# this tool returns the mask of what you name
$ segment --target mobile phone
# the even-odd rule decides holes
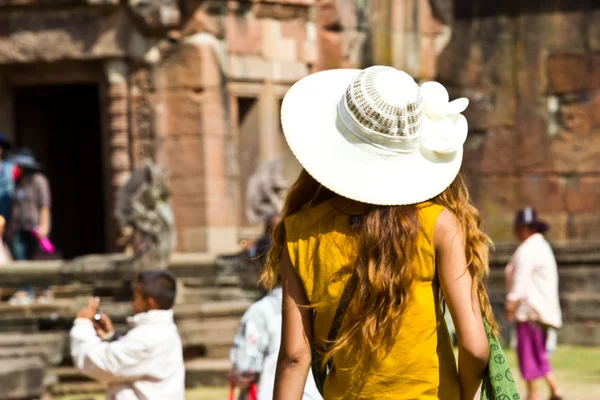
[[[93,320],[99,324],[101,324],[102,315],[101,314],[101,310],[98,308],[96,312],[93,317]]]

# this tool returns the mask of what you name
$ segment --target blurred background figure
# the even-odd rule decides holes
[[[8,152],[10,150],[11,146],[10,142],[6,138],[3,133],[0,133],[0,216],[4,217],[6,223],[9,223],[12,211],[14,190],[14,173],[13,164],[7,160]]]
[[[559,300],[557,264],[552,249],[542,234],[549,230],[549,224],[537,219],[536,211],[529,206],[517,212],[514,225],[514,233],[521,243],[515,252],[505,270],[507,288],[506,315],[507,321],[516,321],[517,347],[521,372],[527,383],[527,400],[540,400],[536,384],[537,379],[545,379],[550,388],[553,400],[558,400],[563,397],[550,365],[547,349],[548,330],[552,328],[559,329],[562,325],[562,318]]]
[[[13,258],[18,261],[34,259],[37,255],[41,254],[40,241],[47,240],[51,229],[51,193],[49,181],[41,171],[41,166],[29,149],[24,148],[17,151],[11,160],[16,169],[14,195],[10,225],[11,237],[11,247]],[[35,288],[28,287],[19,290],[10,301],[13,305],[32,303],[35,298]],[[39,300],[44,303],[52,300],[53,294],[49,289],[45,289]]]
[[[272,400],[278,356],[281,338],[282,302],[282,288],[278,286],[248,309],[242,319],[236,334],[230,356],[233,367],[231,374],[232,394],[236,386],[241,391],[238,400]],[[318,400],[322,398],[314,382],[313,375],[309,373],[303,397],[304,400]]]

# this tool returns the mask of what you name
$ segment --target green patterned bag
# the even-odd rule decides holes
[[[501,346],[496,335],[492,332],[488,322],[484,317],[484,323],[490,349],[490,359],[483,380],[481,392],[481,400],[519,400],[520,396],[517,389],[516,384]]]

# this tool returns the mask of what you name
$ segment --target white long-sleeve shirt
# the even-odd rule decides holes
[[[527,239],[518,247],[505,271],[507,283],[507,300],[519,302],[515,314],[516,320],[521,322],[534,321],[559,329],[562,325],[562,317],[559,298],[558,283],[558,273],[556,261],[551,247],[542,234],[536,233]]]
[[[185,400],[185,373],[181,341],[171,310],[152,310],[134,316],[129,321],[133,328],[124,336],[113,342],[102,342],[96,333],[91,321],[87,319],[76,319],[70,333],[72,358],[75,365],[86,375],[108,384],[107,400]]]

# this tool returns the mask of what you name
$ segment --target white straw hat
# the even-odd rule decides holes
[[[449,102],[448,91],[438,82],[428,82],[419,87],[412,77],[404,72],[385,66],[376,66],[361,70],[332,70],[315,73],[299,81],[289,90],[284,99],[281,114],[283,130],[290,148],[305,170],[324,186],[342,196],[366,203],[381,205],[396,205],[413,204],[429,200],[444,191],[455,180],[460,168],[468,127],[465,117],[461,113],[467,108],[468,100],[464,98]]]

